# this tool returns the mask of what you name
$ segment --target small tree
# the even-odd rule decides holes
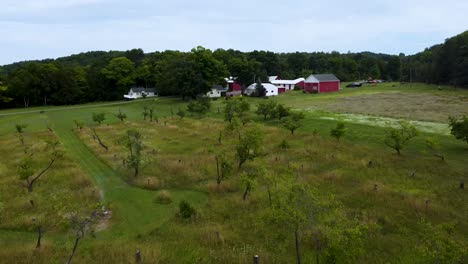
[[[301,235],[303,229],[309,226],[315,216],[316,207],[317,200],[315,196],[307,185],[294,182],[292,182],[289,177],[288,180],[282,181],[281,184],[277,184],[276,195],[270,210],[266,215],[266,220],[271,223],[276,225],[282,229],[294,234],[295,242],[295,247],[297,262],[299,264],[301,263],[301,248],[300,250]]]
[[[451,128],[451,134],[457,139],[462,140],[468,143],[468,117],[464,116],[460,118],[455,118],[457,117],[450,116],[449,119],[449,125]]]
[[[239,117],[242,120],[250,109],[250,105],[247,101],[242,98],[232,98],[230,99],[225,101],[225,106],[224,111],[225,121],[231,122],[232,118],[235,116]]]
[[[176,113],[180,118],[181,119],[183,119],[185,116],[185,111],[181,110],[183,109],[178,109],[180,110]]]
[[[280,120],[285,117],[289,116],[291,112],[291,108],[289,107],[287,107],[282,104],[278,104],[276,107],[276,115]]]
[[[21,144],[22,145],[24,146],[24,131],[27,126],[26,124],[16,124],[15,127],[17,134]]]
[[[142,161],[141,151],[143,147],[142,138],[141,133],[136,130],[128,130],[127,133],[125,141],[127,147],[129,151],[129,155],[127,159],[127,166],[132,169],[134,170],[134,176],[137,177],[139,173],[139,169]]]
[[[241,178],[242,184],[245,189],[243,195],[243,200],[244,202],[247,198],[248,194],[256,187],[258,179],[259,178],[266,174],[266,170],[263,168],[248,168],[246,171],[241,174]]]
[[[124,121],[127,117],[125,113],[121,112],[121,110],[119,107],[119,112],[115,115],[121,122],[125,122]]]
[[[153,117],[156,121],[157,122],[158,122],[158,118],[154,116],[154,108],[150,107],[152,108],[149,108],[149,114],[150,122],[151,122],[153,121]]]
[[[146,106],[144,106],[142,114],[145,121],[146,121],[146,119],[149,115],[148,107]]]
[[[202,116],[207,113],[208,113],[211,108],[211,100],[208,98],[199,97],[197,100],[193,100],[189,103],[186,110],[192,114],[199,114],[197,115]]]
[[[180,216],[184,219],[188,219],[195,215],[196,215],[196,209],[190,205],[190,203],[185,200],[182,200],[179,204],[179,212]]]
[[[242,128],[242,121],[236,116],[234,116],[231,121],[231,122],[226,125],[225,129],[225,133],[227,134],[231,134],[236,133],[239,139],[241,138]]]
[[[105,113],[92,113],[92,120],[100,125],[105,119]]]
[[[239,161],[238,168],[240,169],[243,164],[248,160],[252,161],[257,157],[261,155],[261,147],[263,139],[263,136],[258,128],[254,127],[245,132],[243,136],[241,136],[238,143],[236,147],[236,155]]]
[[[233,165],[230,159],[226,157],[226,153],[222,152],[215,156],[217,172],[217,185],[219,186],[223,180],[228,178],[233,169]]]
[[[43,170],[41,170],[38,174],[34,176],[34,171],[32,167],[32,155],[27,156],[24,160],[21,161],[18,167],[18,172],[20,179],[25,181],[24,185],[30,193],[33,191],[33,187],[34,183],[38,181],[54,164],[58,159],[63,156],[57,148],[58,144],[58,141],[51,141],[47,143],[46,150],[51,150],[50,154],[50,158],[48,163]]]
[[[283,119],[283,126],[288,129],[291,133],[291,135],[294,135],[295,130],[296,130],[302,126],[302,121],[305,117],[304,113],[302,112],[291,112],[290,115]]]
[[[338,122],[335,128],[331,129],[330,134],[333,137],[337,139],[337,141],[339,141],[341,137],[345,134],[345,124],[342,122]]]
[[[95,218],[95,214],[92,214],[91,217],[82,217],[75,215],[77,214],[72,214],[71,220],[72,224],[72,229],[75,236],[75,240],[73,248],[68,258],[66,264],[70,264],[73,257],[77,248],[80,239],[84,238],[88,230],[92,223]]]
[[[395,127],[390,127],[384,140],[385,145],[395,150],[399,156],[401,155],[401,151],[407,144],[410,140],[418,135],[418,132],[414,126],[409,123],[404,121],[400,121],[398,127],[394,128]]]
[[[276,110],[277,102],[273,100],[267,100],[269,101],[262,102],[259,104],[257,106],[256,114],[261,115],[265,118],[263,119],[266,120],[268,115],[270,118],[274,118],[276,114]]]

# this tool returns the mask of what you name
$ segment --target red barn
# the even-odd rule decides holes
[[[304,92],[312,92],[316,93],[327,92],[332,92],[339,91],[340,85],[340,80],[333,74],[317,74],[315,75],[311,75],[305,80],[304,85]]]
[[[234,92],[241,91],[242,89],[242,88],[235,80],[238,78],[232,77],[225,79],[228,85],[228,91],[230,92]]]

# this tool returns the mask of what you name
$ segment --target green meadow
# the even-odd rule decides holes
[[[0,138],[2,161],[0,165],[0,263],[64,263],[73,248],[75,237],[71,215],[89,216],[93,211],[99,214],[79,243],[71,263],[135,263],[135,251],[141,251],[142,263],[253,263],[253,255],[259,255],[261,263],[296,263],[295,230],[298,236],[302,263],[468,263],[468,193],[459,186],[468,179],[468,143],[453,138],[447,125],[449,115],[468,115],[468,91],[449,87],[415,84],[385,83],[357,88],[343,88],[339,93],[309,94],[294,90],[270,99],[243,98],[251,104],[247,115],[250,121],[234,130],[224,118],[225,99],[213,100],[210,112],[203,116],[186,114],[182,119],[176,113],[187,108],[188,103],[176,98],[159,98],[128,102],[100,103],[69,107],[43,107],[0,111]],[[266,100],[273,100],[306,114],[301,126],[292,136],[279,119],[267,119],[255,114],[256,106]],[[28,192],[20,178],[19,166],[27,155],[31,160],[31,171],[40,172],[50,159],[50,150],[46,146],[49,141],[58,141],[61,157],[34,185],[33,192]],[[385,133],[400,120],[410,121],[420,132],[398,155],[384,144]],[[298,205],[275,207],[276,202],[287,200],[289,184],[306,188],[311,194],[302,210],[307,212],[299,228],[293,224],[296,219],[290,215]],[[246,162],[239,169],[236,154],[239,138],[255,131],[260,132],[260,156]],[[136,178],[126,162],[130,151],[124,142],[128,129],[140,132],[143,148],[139,174]],[[218,185],[216,156],[222,152],[233,167],[228,177]],[[197,213],[188,219],[182,217],[178,207],[181,201],[187,201]],[[341,120],[345,125],[345,135],[339,140],[331,137],[330,132]],[[438,143],[437,154],[443,154],[443,161],[425,146],[428,138]],[[106,119],[99,125],[92,121],[92,113],[105,113]],[[144,107],[154,109],[154,120],[143,119]],[[41,248],[36,248],[37,226],[43,228]],[[257,168],[262,168],[264,172],[253,180],[247,176]],[[27,125],[20,136],[15,129],[15,124]],[[122,122],[115,116],[120,111],[128,117]],[[246,183],[252,184],[245,199]],[[96,135],[108,149],[101,147]],[[74,122],[84,123],[81,129]]]

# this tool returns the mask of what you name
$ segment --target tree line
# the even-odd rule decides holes
[[[401,76],[403,81],[412,82],[420,82],[436,84],[447,84],[462,87],[468,87],[468,30],[456,36],[448,39],[444,43],[430,47],[421,52],[411,56],[405,56],[400,53],[400,58],[402,62],[402,71]]]
[[[156,87],[159,94],[165,96],[180,96],[186,98],[193,98],[210,90],[213,84],[225,85],[224,77],[235,76],[239,84],[244,87],[258,81],[267,81],[269,76],[279,76],[283,79],[293,79],[307,76],[314,73],[333,73],[342,81],[350,81],[370,79],[380,79],[398,81],[413,81],[464,86],[468,85],[468,31],[447,40],[444,44],[437,45],[413,56],[379,54],[367,52],[354,53],[324,52],[314,52],[276,53],[268,51],[243,52],[231,49],[219,49],[212,51],[199,46],[189,52],[171,51],[145,53],[140,49],[124,51],[99,51],[87,52],[56,59],[20,62],[0,67],[0,108],[51,104],[58,105],[102,101],[120,100],[131,86]]]

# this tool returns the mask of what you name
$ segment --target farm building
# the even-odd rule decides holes
[[[242,93],[242,88],[235,80],[238,78],[234,77],[228,77],[230,78],[225,78],[225,79],[227,83],[227,89],[226,96],[230,97],[235,96],[240,96]]]
[[[228,91],[228,88],[220,85],[213,85],[211,89],[206,95],[207,97],[212,98],[218,98],[224,96],[226,96],[226,92]]]
[[[278,95],[278,87],[270,83],[262,83],[262,85],[266,90],[266,96],[274,96]],[[245,89],[245,94],[247,95],[251,95],[256,92],[256,83],[254,83],[247,87],[246,91]]]
[[[238,79],[235,77],[234,77],[225,78],[225,79],[227,83],[228,89],[229,92],[233,92],[240,91],[242,90],[241,86],[234,80]]]
[[[340,80],[333,74],[317,74],[313,75],[310,75],[304,82],[304,89],[303,87],[304,92],[312,92],[316,93],[327,92],[332,92],[339,91],[340,84]]]
[[[124,98],[131,100],[132,99],[136,99],[146,97],[152,97],[156,96],[156,89],[154,88],[133,87],[132,87],[129,91],[129,93],[125,95],[124,94]]]
[[[303,89],[304,89],[304,83],[305,79],[303,78],[297,78],[299,79],[291,80],[285,80],[277,79],[270,81],[273,84],[279,88],[279,93],[284,92],[290,90],[294,90],[295,86],[297,86]]]
[[[280,80],[279,76],[270,76],[268,77],[269,79],[270,84],[271,83],[276,80]]]

